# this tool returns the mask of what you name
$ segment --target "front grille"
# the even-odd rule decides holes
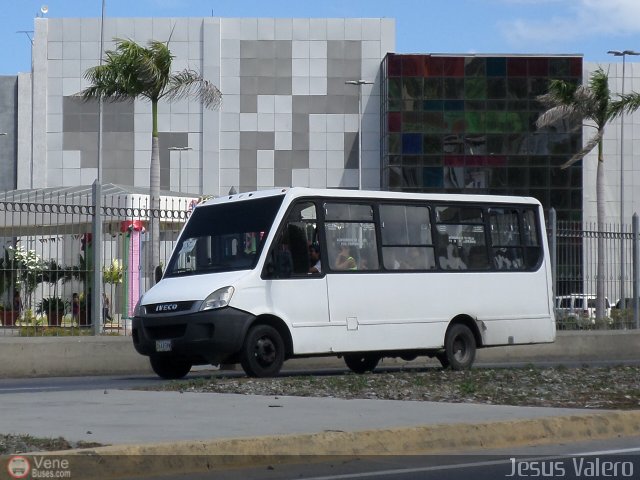
[[[186,329],[186,324],[182,324],[180,325],[170,325],[158,326],[146,327],[145,331],[146,330],[148,338],[152,340],[171,339],[182,337],[185,335]]]
[[[147,305],[145,306],[146,314],[149,315],[158,315],[172,313],[190,311],[195,301],[182,301],[180,302],[166,302]]]

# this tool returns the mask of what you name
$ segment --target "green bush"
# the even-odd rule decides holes
[[[612,309],[612,329],[630,329],[634,327],[634,321],[633,308],[621,309]]]
[[[49,297],[47,298],[43,298],[38,304],[36,308],[36,313],[41,314],[47,314],[54,313],[63,314],[68,306],[69,302],[64,300],[59,297]]]

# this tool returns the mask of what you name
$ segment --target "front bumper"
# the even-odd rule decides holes
[[[132,321],[132,336],[135,349],[142,355],[176,355],[187,359],[193,364],[214,364],[222,362],[238,354],[242,346],[248,328],[255,318],[252,314],[236,309],[228,307],[220,309],[181,315],[150,315],[142,317],[134,317]],[[170,340],[170,352],[158,352],[156,342],[160,340]]]

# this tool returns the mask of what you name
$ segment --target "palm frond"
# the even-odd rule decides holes
[[[550,81],[547,93],[540,95],[538,95],[536,99],[544,106],[548,108],[554,107],[560,105],[571,105],[574,103],[574,99],[576,92],[580,87],[574,83],[556,79]]]
[[[616,118],[623,114],[629,114],[633,113],[640,108],[640,94],[633,92],[624,95],[620,95],[618,100],[612,101],[609,106],[609,114],[611,119]]]
[[[566,120],[570,121],[571,123],[580,121],[583,118],[573,105],[559,105],[550,108],[541,114],[536,121],[536,127],[539,128],[550,127],[561,121]]]
[[[573,104],[577,112],[582,118],[587,119],[595,120],[599,110],[599,100],[593,91],[587,86],[581,85],[575,91],[573,99]]]
[[[600,67],[592,73],[589,79],[589,88],[598,99],[608,101],[610,97],[610,92],[608,84],[608,76],[606,72]]]
[[[569,167],[578,161],[582,159],[596,147],[603,137],[604,131],[603,129],[599,129],[598,131],[587,143],[580,151],[572,156],[568,161],[561,165],[560,169],[565,169]]]
[[[121,82],[117,81],[118,75],[118,69],[113,65],[103,65],[88,69],[85,73],[85,78],[90,81],[91,85],[78,94],[86,101],[102,98],[106,100],[115,102],[125,100],[133,100],[134,96],[132,96],[127,88]]]
[[[182,71],[171,75],[169,80],[168,87],[163,95],[167,100],[172,101],[192,97],[196,97],[206,108],[218,108],[222,99],[222,95],[219,89],[209,81],[204,79],[197,71],[186,69]]]
[[[600,68],[591,75],[589,83],[589,87],[596,101],[596,110],[595,117],[596,121],[600,126],[604,126],[609,119],[610,111],[609,104],[611,100],[611,96],[608,84],[608,75]]]
[[[91,85],[80,93],[85,100],[103,98],[112,101],[130,100],[142,96],[152,101],[156,101],[165,96],[169,101],[192,96],[196,97],[204,106],[215,108],[219,106],[221,99],[221,93],[215,86],[201,77],[197,72],[190,70],[172,74],[171,69],[173,58],[167,43],[153,40],[144,47],[132,40],[117,38],[115,49],[105,52],[105,64],[88,69],[84,76]]]
[[[164,90],[168,84],[171,73],[171,67],[174,56],[171,53],[166,43],[152,40],[148,43],[148,47],[146,53],[146,61],[145,66],[148,70],[148,73],[153,82],[161,87],[160,92]]]

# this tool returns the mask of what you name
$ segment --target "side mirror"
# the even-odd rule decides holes
[[[162,278],[162,274],[163,274],[161,266],[156,266],[155,268],[154,275],[155,283],[158,283]]]

